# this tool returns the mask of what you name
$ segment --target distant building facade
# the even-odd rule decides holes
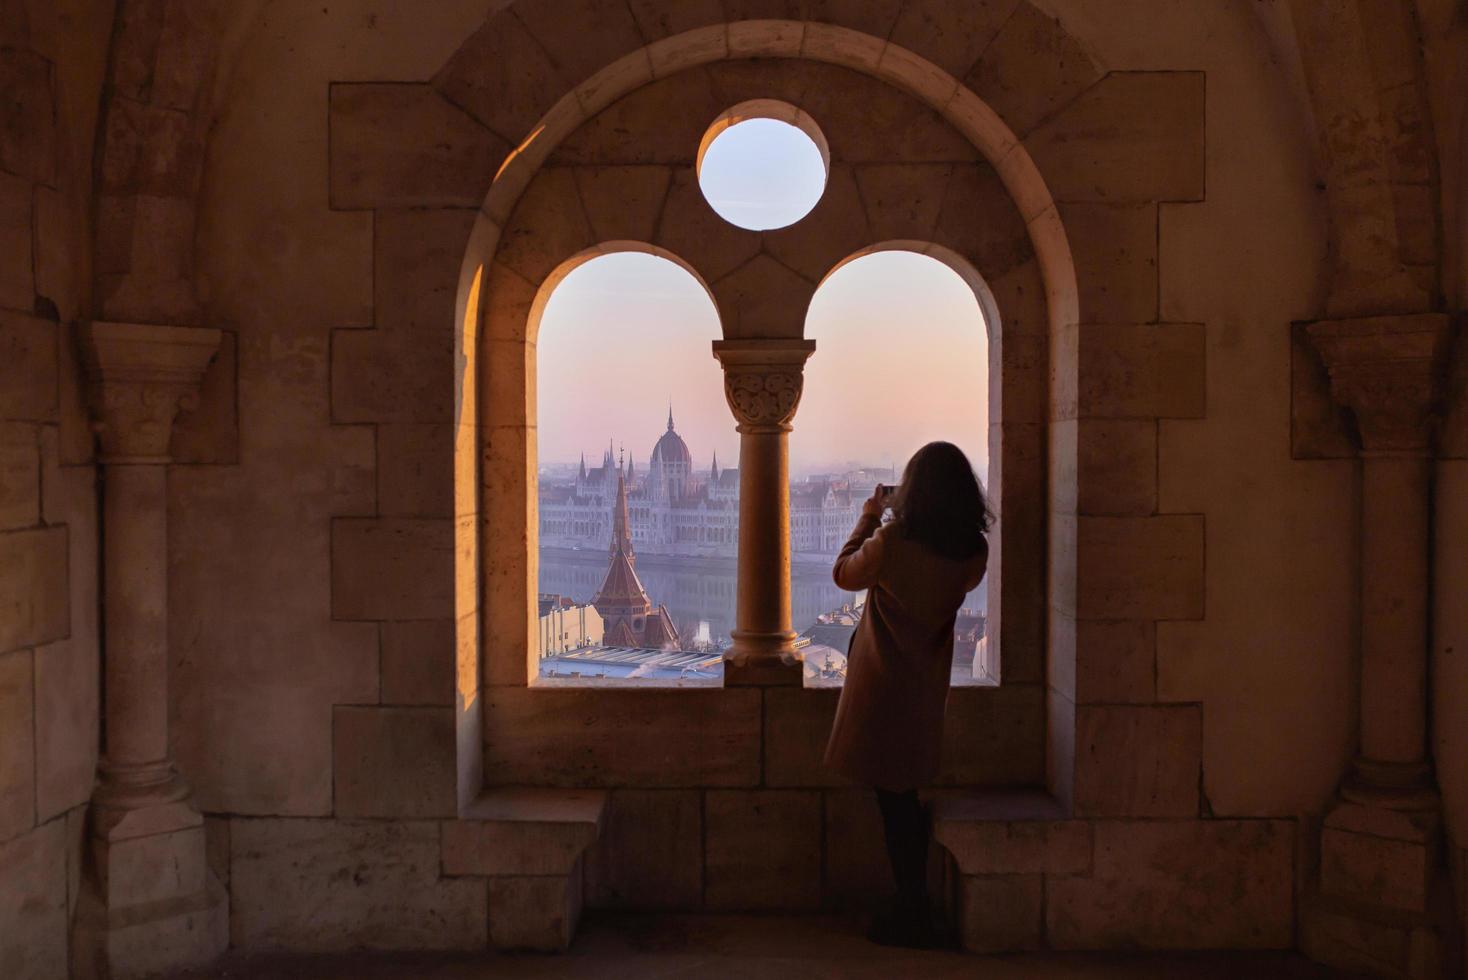
[[[601,614],[590,604],[578,604],[567,596],[540,594],[539,599],[539,654],[543,658],[602,645],[604,628]]]
[[[609,445],[598,467],[587,468],[584,456],[573,481],[541,481],[539,493],[539,534],[542,547],[587,549],[603,547],[608,537],[619,484],[625,485],[631,543],[644,554],[722,557],[737,555],[739,511],[739,469],[719,467],[716,453],[708,470],[696,470],[691,451],[676,430],[670,409],[665,433],[657,440],[645,471],[618,461]],[[815,478],[791,486],[792,550],[797,554],[834,556],[851,531],[863,503],[878,482],[892,482],[890,471],[869,469]]]

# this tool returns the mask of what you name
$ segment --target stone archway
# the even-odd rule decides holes
[[[583,122],[583,103],[567,95],[509,156],[481,209],[462,268],[459,300],[461,322],[474,320],[469,287],[477,279],[482,283],[479,350],[503,351],[503,364],[521,364],[543,282],[566,251],[587,247],[594,236],[633,234],[620,228],[652,228],[654,243],[678,252],[712,285],[727,338],[755,342],[763,348],[795,344],[815,282],[871,242],[935,235],[932,247],[969,250],[966,262],[1000,277],[1019,265],[1005,285],[1011,319],[994,318],[1017,328],[1018,348],[1053,349],[1062,366],[1075,360],[1065,353],[1076,334],[1056,325],[1068,319],[1073,323],[1077,294],[1057,209],[1019,142],[986,106],[941,70],[910,54],[878,44],[883,53],[874,60],[848,56],[860,47],[850,32],[835,31],[825,59],[813,60],[857,72],[919,99],[974,147],[983,163],[958,178],[934,164],[922,176],[901,177],[899,169],[853,173],[837,159],[825,214],[820,205],[808,220],[747,246],[735,242],[729,230],[708,225],[707,207],[676,169],[671,179],[655,167],[622,166],[612,188],[587,187],[586,177],[553,163],[556,144]],[[500,545],[525,548],[528,521],[519,502],[528,499],[530,479],[523,450],[529,430],[486,437],[486,501],[495,500],[495,515],[484,523],[496,544],[461,545],[461,557],[475,547],[497,554],[495,583],[502,581],[510,562],[508,591],[493,583],[483,589],[485,622],[518,624],[533,597],[529,562],[523,571]],[[1045,509],[1014,506],[1016,538],[1028,553],[1028,581],[1033,587],[1023,605],[1030,626],[1011,648],[1030,650],[1028,665],[1006,673],[1029,685],[1043,685],[1046,568],[1033,557],[1044,553]],[[1015,468],[1027,470],[1028,479],[1015,481],[1043,499],[1048,375],[1034,359],[1015,359],[1031,373],[1011,388],[1026,392],[1027,408],[1014,414],[1023,421],[1016,431]],[[906,193],[921,193],[936,221],[938,201],[1004,213],[1004,234],[1017,234],[1022,247],[960,233],[961,217],[945,229],[916,225],[900,216]],[[527,651],[510,636],[486,641],[483,673],[489,683],[525,684]],[[673,37],[668,50],[692,49],[678,64],[683,72],[730,60],[728,50],[697,44],[699,37]],[[770,44],[745,46],[736,60],[782,52],[779,30],[767,35]],[[650,70],[613,77],[631,93],[653,84]],[[847,214],[877,210],[857,227],[837,220],[843,201],[855,202]],[[683,248],[669,229],[702,228],[713,240],[690,240]],[[634,217],[605,208],[608,194],[637,203]],[[491,363],[480,374],[503,379],[506,392],[523,391],[523,383],[507,377]],[[608,91],[599,75],[592,80],[609,106],[620,89]],[[472,578],[477,569],[461,559],[460,578]],[[460,691],[463,703],[480,703],[478,692]],[[1050,658],[1074,657],[1073,649],[1051,649]],[[1043,753],[1060,759],[1070,754],[1065,746]],[[607,227],[592,229],[595,211]],[[586,219],[566,217],[585,208]],[[1045,709],[1036,701],[1037,721]]]

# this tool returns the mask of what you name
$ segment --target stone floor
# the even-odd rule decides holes
[[[474,980],[482,978],[590,978],[597,980],[660,980],[672,978],[784,980],[788,978],[984,978],[988,980],[1231,980],[1324,980],[1346,976],[1290,955],[1220,954],[1143,955],[1047,954],[982,958],[955,953],[888,950],[866,942],[855,923],[836,918],[687,915],[631,916],[596,916],[585,922],[572,949],[562,956],[356,953],[324,956],[230,956],[210,970],[180,975],[173,980]]]

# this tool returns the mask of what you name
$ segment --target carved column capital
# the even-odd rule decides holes
[[[80,339],[94,427],[100,436],[103,463],[166,463],[174,418],[187,401],[195,398],[205,370],[217,350],[222,336],[218,330],[207,328],[95,322],[81,326]]]
[[[726,398],[738,424],[739,432],[789,431],[802,394],[804,364],[816,348],[813,340],[721,340],[713,342],[713,352],[724,368]]]
[[[1306,330],[1328,369],[1333,400],[1354,413],[1364,453],[1425,455],[1430,454],[1452,332],[1449,316],[1439,314],[1420,314],[1320,321],[1306,325]]]

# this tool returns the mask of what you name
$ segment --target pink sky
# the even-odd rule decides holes
[[[807,333],[818,345],[807,367],[804,394],[791,437],[791,461],[797,475],[853,462],[901,466],[916,448],[934,438],[957,442],[982,471],[987,459],[987,338],[974,294],[958,275],[937,260],[902,251],[868,255],[841,268],[817,292],[808,315]],[[642,467],[664,429],[670,400],[678,428],[702,468],[716,450],[722,466],[737,461],[738,435],[723,396],[721,372],[709,346],[719,335],[717,315],[709,297],[691,276],[671,262],[638,252],[597,257],[572,272],[549,299],[539,333],[539,446],[542,463],[572,462],[584,451],[594,466],[610,437]]]
[[[982,476],[987,466],[988,342],[974,293],[957,274],[937,260],[906,252],[881,252],[848,263],[821,285],[808,312],[806,334],[817,341],[791,439],[791,466],[797,477],[854,463],[902,466],[913,451],[931,439],[947,439],[965,449]],[[596,257],[572,272],[551,295],[539,331],[539,450],[542,463],[574,462],[583,451],[595,466],[610,438],[642,467],[664,429],[670,401],[678,429],[702,469],[716,450],[721,465],[736,465],[739,439],[723,396],[721,371],[709,344],[720,335],[716,309],[696,280],[673,262],[635,252]],[[798,220],[819,196],[825,177],[819,153],[799,129],[769,120],[754,120],[731,127],[710,145],[699,182],[714,209],[746,227],[777,227]]]

